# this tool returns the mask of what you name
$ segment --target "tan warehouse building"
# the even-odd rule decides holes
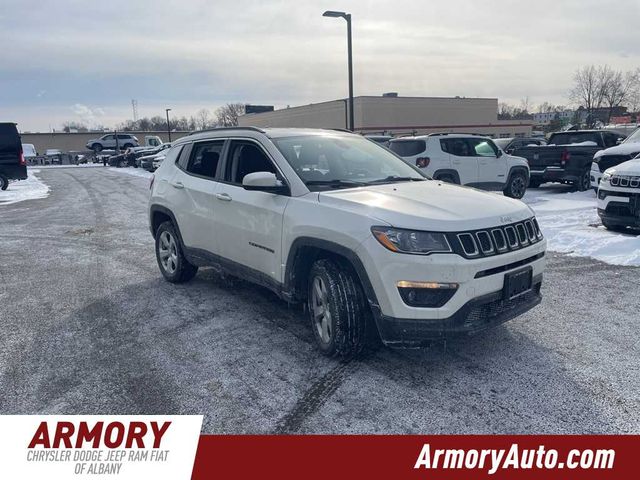
[[[423,134],[441,132],[479,133],[497,138],[502,137],[527,136],[532,133],[532,123],[529,121],[497,120],[498,100],[490,98],[400,97],[390,94],[379,96],[360,96],[354,98],[355,131],[364,134],[388,134],[392,135]],[[347,128],[347,100],[335,100],[326,102],[282,109],[269,112],[248,114],[239,117],[238,121],[240,126],[276,127],[341,128]]]

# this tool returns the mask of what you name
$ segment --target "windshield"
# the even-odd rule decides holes
[[[512,138],[501,138],[499,139],[495,139],[493,140],[494,142],[500,149],[504,150],[509,144],[512,140]]]
[[[628,138],[627,137],[623,143],[633,143],[640,142],[640,128],[637,128]]]
[[[275,145],[311,191],[330,188],[347,188],[362,185],[388,183],[399,181],[411,181],[428,179],[418,169],[411,166],[385,148],[360,136],[316,135],[300,136],[272,139]]]

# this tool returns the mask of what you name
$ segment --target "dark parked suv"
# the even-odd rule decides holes
[[[27,173],[26,162],[23,154],[20,136],[14,123],[0,123],[0,190],[6,190],[8,186],[9,180],[23,180],[27,179]]]

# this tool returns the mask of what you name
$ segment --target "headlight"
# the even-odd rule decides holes
[[[440,233],[406,230],[387,227],[372,227],[372,232],[375,237],[383,246],[392,251],[400,253],[418,254],[427,255],[433,253],[451,253],[452,250],[444,233]]]
[[[605,171],[605,172],[602,177],[602,180],[600,181],[607,182],[608,182],[612,176],[612,173]]]

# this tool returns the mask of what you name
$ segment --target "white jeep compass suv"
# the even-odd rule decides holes
[[[319,349],[326,355],[351,355],[360,352],[367,339],[377,336],[390,346],[418,346],[435,338],[481,330],[513,318],[539,304],[546,243],[531,209],[520,201],[430,179],[390,151],[358,135],[328,130],[306,129],[260,129],[252,127],[234,127],[193,133],[176,141],[152,179],[149,206],[150,228],[155,240],[157,262],[164,277],[172,283],[190,280],[200,266],[212,265],[273,290],[288,302],[306,303]]]
[[[597,201],[598,213],[605,228],[614,231],[625,232],[628,226],[636,229],[640,228],[640,155],[635,159],[627,161],[604,171],[597,194]]]
[[[490,138],[471,134],[460,134],[438,133],[424,136],[408,137],[401,137],[390,141],[390,149],[403,158],[407,163],[417,166],[433,179],[495,191],[503,191],[506,196],[519,199],[524,196],[529,180],[529,167],[526,159],[504,153]]]

